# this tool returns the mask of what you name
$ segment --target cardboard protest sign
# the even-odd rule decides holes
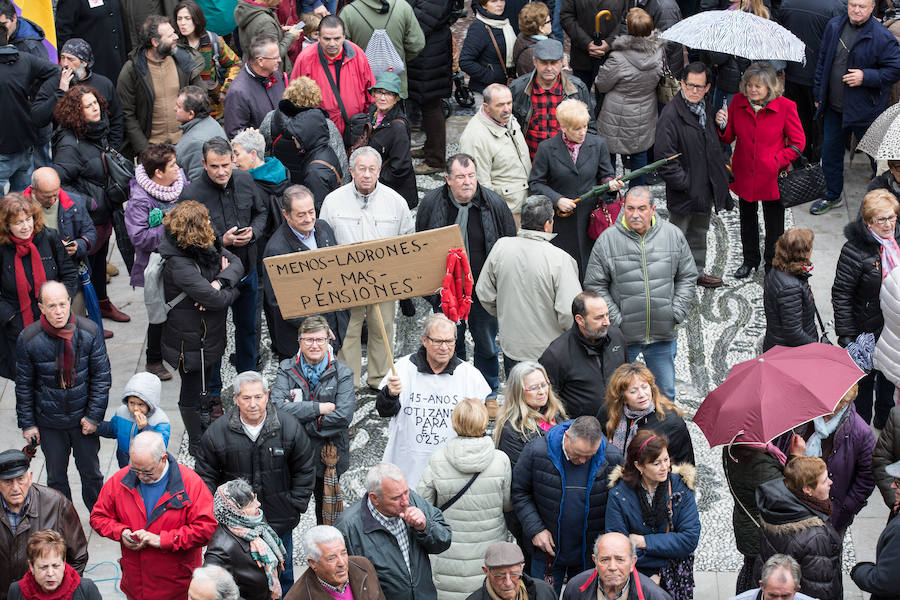
[[[328,247],[315,250],[269,257],[264,262],[283,317],[289,319],[372,304],[432,294],[440,290],[446,270],[447,253],[450,249],[463,247],[459,227],[454,225],[442,228],[366,242]]]

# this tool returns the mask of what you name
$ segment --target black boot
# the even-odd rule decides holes
[[[180,412],[185,429],[188,434],[189,442],[189,454],[196,459],[203,431],[201,411],[199,407],[179,407]]]

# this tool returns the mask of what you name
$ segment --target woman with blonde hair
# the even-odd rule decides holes
[[[177,203],[163,218],[164,232],[157,251],[165,261],[162,278],[165,302],[172,304],[162,334],[162,357],[179,372],[181,383],[178,405],[189,437],[189,453],[195,455],[210,408],[207,388],[214,368],[224,352],[226,340],[226,320],[228,308],[238,297],[237,285],[245,272],[241,261],[221,244],[213,231],[207,208],[199,202],[188,200]]]
[[[606,389],[606,403],[597,416],[604,427],[608,439],[625,454],[630,441],[641,430],[652,430],[665,435],[669,441],[669,451],[673,464],[688,463],[693,465],[695,461],[691,439],[681,410],[661,393],[650,370],[640,363],[627,363],[618,367],[611,376]]]
[[[590,115],[587,106],[581,101],[571,98],[561,102],[557,107],[556,116],[561,129],[557,134],[539,143],[529,178],[529,188],[532,194],[549,196],[557,212],[566,214],[553,219],[553,232],[557,234],[551,242],[567,252],[576,260],[579,268],[579,279],[583,280],[593,242],[587,231],[591,215],[598,202],[604,202],[605,198],[575,203],[577,198],[599,183],[609,182],[611,191],[617,191],[625,185],[615,178],[605,138],[587,132]]]
[[[506,540],[508,534],[503,512],[512,510],[510,498],[511,476],[510,460],[504,452],[494,449],[492,440],[484,435],[488,424],[488,414],[484,403],[474,398],[466,398],[455,407],[452,414],[452,424],[457,436],[450,439],[433,454],[416,488],[416,492],[433,505],[439,507],[454,533],[451,547],[435,557],[432,563],[433,577],[439,600],[463,600],[482,583],[484,576],[482,569],[484,553],[491,544]]]

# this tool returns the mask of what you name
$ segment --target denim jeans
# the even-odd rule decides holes
[[[293,553],[292,530],[289,530],[279,536],[285,548],[284,564],[285,568],[279,575],[279,580],[282,587],[282,598],[286,595],[288,591],[292,586],[294,582],[293,562]]]
[[[235,328],[235,366],[238,373],[256,369],[257,363],[256,328],[258,327],[257,314],[258,280],[256,268],[252,270],[236,285],[240,293],[238,299],[231,305],[232,317]]]
[[[465,334],[467,326],[472,335],[474,343],[474,365],[481,373],[491,388],[491,396],[495,397],[499,387],[499,372],[498,347],[496,341],[498,330],[498,319],[486,312],[476,297],[474,297],[467,322],[463,322],[458,325],[457,334],[456,356],[462,360],[466,360]]]
[[[9,192],[20,192],[27,188],[31,183],[30,179],[33,169],[32,149],[30,148],[21,152],[12,154],[0,154],[0,193],[5,193],[4,191],[7,183],[10,183]]]
[[[640,168],[645,167],[648,163],[648,151],[645,151],[628,155],[620,155],[622,159],[623,167],[627,167],[628,171],[634,171]],[[644,174],[628,181],[628,186],[629,189],[633,187],[646,185],[647,176]],[[613,155],[613,166],[615,170],[615,158]]]
[[[892,382],[885,377],[880,371],[874,369],[858,381],[858,395],[854,402],[858,415],[867,423],[873,422],[876,428],[883,429],[891,409],[895,405],[894,398],[895,388]],[[873,394],[875,412],[873,421]]]
[[[83,435],[80,426],[65,429],[39,428],[40,440],[47,468],[47,485],[63,494],[68,500],[72,499],[67,473],[70,453],[74,456],[76,467],[81,478],[81,486],[82,498],[89,511],[93,508],[103,484],[103,476],[100,470],[99,456],[100,438],[95,435]]]
[[[842,122],[842,114],[829,107],[824,110],[824,128],[822,148],[822,166],[826,181],[827,190],[824,199],[831,201],[837,199],[841,196],[844,180],[844,163],[845,145],[844,141],[847,133],[851,132],[860,140],[868,128],[864,126],[844,128]],[[875,170],[874,161],[870,160],[871,167]]]
[[[669,400],[674,400],[676,394],[675,385],[675,373],[674,362],[677,351],[677,338],[670,341],[657,342],[648,344],[631,344],[627,345],[628,362],[633,362],[642,354],[647,367],[653,374],[660,390]]]
[[[582,565],[558,565],[554,563],[551,569],[552,585],[557,597],[560,595],[564,581],[567,575],[571,579],[583,571]],[[533,558],[531,562],[531,577],[539,580],[543,580],[548,566],[545,558],[542,554]]]

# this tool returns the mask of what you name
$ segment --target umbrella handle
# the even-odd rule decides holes
[[[602,17],[608,22],[611,18],[611,12],[608,10],[600,10],[595,16],[595,33],[600,33],[600,23]]]
[[[735,442],[737,438],[745,433],[745,430],[741,429],[743,430],[738,431],[729,443],[727,447],[728,451],[729,458],[734,462],[739,462],[732,456],[731,449]]]

